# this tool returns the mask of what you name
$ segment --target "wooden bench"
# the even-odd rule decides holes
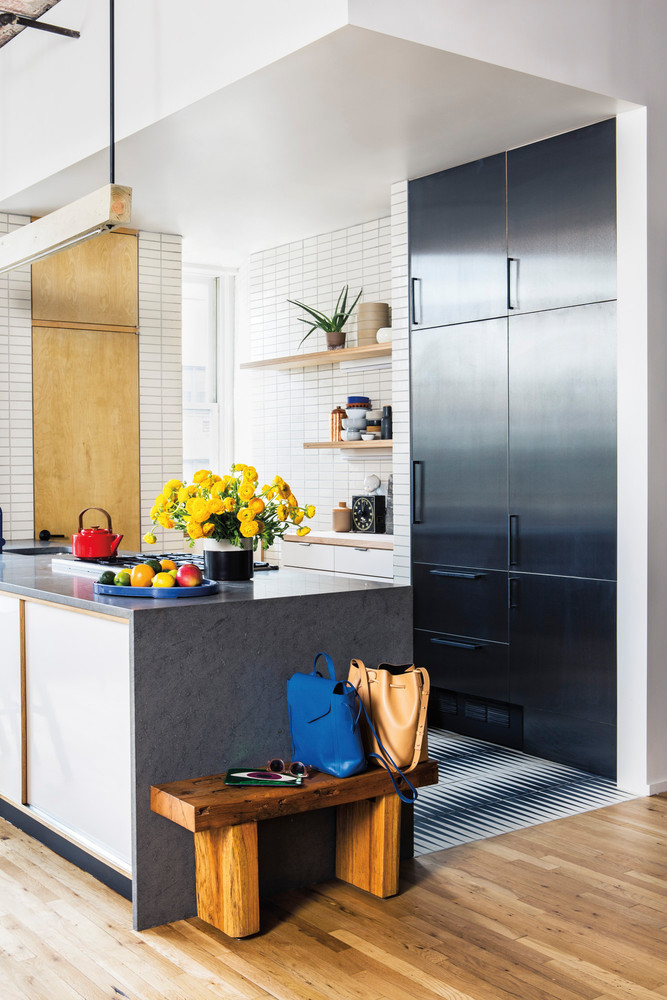
[[[198,916],[230,936],[241,938],[258,932],[260,928],[258,870],[257,821],[333,806],[337,806],[336,877],[383,898],[398,893],[400,823],[400,801],[386,772],[379,767],[342,780],[319,772],[298,787],[232,787],[224,784],[224,774],[151,786],[151,810],[194,832],[197,908]],[[437,763],[431,759],[419,764],[409,775],[415,787],[437,783]]]

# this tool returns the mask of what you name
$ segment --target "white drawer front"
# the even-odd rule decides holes
[[[335,551],[335,572],[385,578],[389,579],[393,578],[393,551],[386,549],[364,549],[362,540],[358,547],[338,546]]]
[[[286,566],[333,572],[334,568],[334,546],[320,544],[299,542],[295,543],[283,543],[282,562]]]

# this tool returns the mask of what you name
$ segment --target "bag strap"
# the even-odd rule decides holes
[[[366,718],[368,724],[382,752],[385,756],[386,760],[378,754],[372,753],[367,756],[375,759],[384,767],[388,774],[393,785],[395,791],[401,801],[407,804],[411,804],[415,802],[418,796],[417,791],[405,774],[395,763],[382,743],[378,734],[376,731],[356,688],[350,683],[351,689],[355,692],[361,708]],[[387,759],[394,769],[394,770],[406,784],[412,792],[411,796],[407,795],[400,790],[391,768],[387,765]]]
[[[407,770],[409,771],[415,768],[419,762],[423,740],[426,730],[426,720],[429,696],[430,692],[430,678],[427,670],[423,668],[415,668],[414,672],[421,675],[422,686],[421,691],[420,706],[418,718],[414,752],[412,762]]]
[[[359,659],[352,659],[350,662],[350,667],[356,666],[359,672],[360,679],[359,684],[359,688],[364,690],[360,696],[360,700],[371,707],[370,691],[367,668],[365,666],[364,662]]]
[[[317,674],[318,672],[316,668],[318,658],[322,655],[325,659],[327,664],[330,679],[335,682],[336,678],[335,670],[332,658],[327,653],[319,652],[314,657],[312,674]]]

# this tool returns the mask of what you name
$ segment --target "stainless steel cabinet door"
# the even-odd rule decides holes
[[[590,305],[514,317],[509,320],[509,397],[510,567],[530,572],[607,579],[616,578],[616,425],[615,302]]]
[[[504,153],[411,181],[408,188],[409,224],[413,326],[433,327],[500,316],[507,313],[506,173]]]
[[[413,449],[413,560],[455,566],[507,569],[507,319],[498,319],[429,330],[413,330],[411,358]]]
[[[615,120],[611,119],[510,151],[507,156],[508,197],[509,314],[614,299],[616,295],[616,217]]]

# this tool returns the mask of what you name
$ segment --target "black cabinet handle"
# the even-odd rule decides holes
[[[414,460],[412,464],[412,524],[419,524],[423,523],[424,509],[424,462]]]
[[[518,309],[518,292],[519,270],[519,260],[515,258],[507,258],[507,302],[509,310],[513,310]]]
[[[485,578],[485,574],[466,572],[449,571],[437,569],[430,569],[430,575],[460,579],[468,579],[473,580]]]
[[[510,566],[517,566],[519,563],[519,516],[515,514],[510,514],[508,521],[508,562]]]
[[[422,309],[421,286],[421,279],[414,276],[411,280],[412,317],[412,321],[413,325],[419,325],[422,321]]]
[[[519,584],[520,582],[518,578],[508,577],[508,608],[511,610],[519,607]]]
[[[485,644],[477,643],[469,643],[451,640],[448,640],[431,637],[430,640],[431,643],[469,650],[473,651],[482,648],[484,648]]]

